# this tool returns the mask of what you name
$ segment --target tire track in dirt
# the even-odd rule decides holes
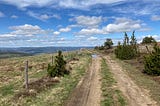
[[[106,61],[111,71],[114,75],[114,77],[117,82],[117,84],[118,88],[122,91],[123,95],[127,98],[128,102],[128,106],[157,106],[155,101],[153,101],[150,97],[150,96],[146,90],[141,88],[134,83],[133,81],[122,68],[117,62],[112,59],[111,58],[111,57],[107,55],[108,56],[105,56]]]
[[[78,84],[74,90],[71,94],[69,98],[65,103],[64,106],[100,106],[101,94],[101,84],[99,80],[100,78],[100,57],[94,57],[96,58],[92,58],[92,63],[89,69],[86,73],[85,75]]]

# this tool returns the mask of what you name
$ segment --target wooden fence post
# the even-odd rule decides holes
[[[28,89],[28,61],[27,59],[25,66],[25,87],[27,91]]]

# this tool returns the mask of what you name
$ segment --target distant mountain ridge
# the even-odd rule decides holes
[[[82,48],[92,49],[94,47],[21,47],[17,48],[0,48],[0,52],[1,54],[4,53],[22,53],[34,55],[36,54],[47,53],[54,53],[58,51],[58,50],[65,51],[71,51],[78,50]]]

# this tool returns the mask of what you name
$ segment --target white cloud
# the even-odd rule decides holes
[[[146,16],[155,14],[159,13],[160,1],[158,0],[154,0],[154,2],[151,0],[130,0],[126,1],[127,3],[127,5],[121,6],[118,5],[113,7],[111,11],[118,13],[127,14],[133,17],[138,16]]]
[[[42,16],[41,14],[39,18],[42,20],[46,20],[50,18],[50,16],[46,14],[42,14]]]
[[[56,3],[56,0],[1,0],[1,2],[5,2],[3,3],[14,5],[18,7],[19,8],[23,8],[31,6],[36,6],[41,7],[49,5]]]
[[[12,15],[11,18],[16,19],[19,17],[16,15]]]
[[[79,33],[78,31],[78,35],[90,35],[103,34],[104,32],[100,29],[93,28],[91,29],[81,29]]]
[[[29,24],[24,24],[26,25],[14,26],[9,27],[9,29],[16,30],[32,30],[30,29],[36,30],[40,30],[41,28],[37,25],[34,26]]]
[[[39,16],[40,15],[31,11],[28,11],[27,13],[28,15],[37,19],[42,20]]]
[[[160,21],[160,15],[153,15],[151,18],[152,21]]]
[[[57,31],[56,31],[52,33],[55,35],[59,35],[61,33]]]
[[[53,14],[52,17],[57,19],[61,19],[61,16],[57,14]]]
[[[98,27],[99,25],[99,23],[100,25],[102,21],[102,17],[100,15],[99,17],[93,16],[82,16],[84,15],[75,17],[75,22],[76,20],[77,24],[85,27],[93,27],[91,28],[95,27]]]
[[[134,4],[135,8],[133,8],[133,5],[119,8],[113,8],[114,13],[115,12],[117,12],[121,13],[126,14],[130,13],[131,15],[135,14],[133,15],[139,15],[137,16],[142,15],[147,15],[152,14],[152,12],[149,8],[144,6],[143,8],[138,8],[140,7],[135,4],[135,6]],[[130,4],[132,4],[131,2]],[[127,11],[126,12],[126,10],[127,10]]]
[[[60,28],[59,31],[57,31],[53,32],[54,35],[58,35],[62,33],[63,32],[70,32],[72,30],[70,26],[65,27],[67,28]],[[60,27],[61,27],[61,26],[60,25]]]
[[[119,2],[123,1],[127,1],[125,0],[86,0],[88,1],[84,0],[61,0],[60,2],[59,0],[59,5],[62,7],[70,8],[74,8],[85,9],[93,5],[100,4],[110,4]]]
[[[96,28],[85,28],[80,30],[77,34],[78,35],[89,35],[104,34],[115,33],[122,32],[126,32],[136,30],[141,30],[145,29],[143,23],[142,24],[140,20],[134,20],[126,18],[115,18],[115,22],[107,25],[101,28],[102,29]]]
[[[60,28],[59,31],[62,32],[67,32],[71,31],[71,28],[69,27],[65,27],[67,28]]]
[[[10,34],[0,34],[0,38],[5,38],[16,37],[16,35]]]
[[[84,9],[96,4],[110,4],[119,2],[123,1],[127,1],[125,0],[86,0],[88,1],[84,0],[1,0],[1,2],[5,2],[4,3],[13,5],[17,6],[17,7],[22,9],[23,8],[31,6],[43,7],[46,6],[56,6],[54,5],[67,8],[77,8]]]
[[[26,13],[30,16],[43,21],[47,20],[51,18],[61,19],[61,17],[57,14],[51,14],[53,15],[49,14],[41,14],[30,11],[29,11]]]
[[[94,41],[98,39],[99,38],[95,37],[92,36],[87,39],[89,41]]]
[[[46,30],[41,29],[38,25],[34,25],[26,24],[25,25],[13,26],[12,26],[8,28],[15,31],[10,32],[12,33],[10,34],[17,35],[23,35],[28,36],[36,35],[40,34],[38,35],[43,34],[48,34],[49,32],[50,31]]]
[[[4,17],[5,16],[4,13],[3,14],[0,10],[0,17]]]
[[[126,18],[116,18],[115,22],[111,24],[109,24],[105,27],[103,29],[104,31],[110,33],[121,32],[125,32],[141,29],[142,27],[142,26],[139,20],[134,20]]]
[[[65,38],[60,38],[60,41],[65,41]]]

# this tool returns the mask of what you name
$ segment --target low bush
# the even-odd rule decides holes
[[[146,73],[150,75],[160,75],[160,47],[156,45],[154,47],[154,51],[148,55],[146,57],[145,55],[144,62],[144,67],[145,65],[144,69],[145,68],[144,71]]]
[[[126,46],[121,45],[116,48],[118,49],[115,49],[115,53],[117,58],[124,60],[132,59],[132,58],[136,56],[136,52],[132,47],[131,45],[124,45]]]

